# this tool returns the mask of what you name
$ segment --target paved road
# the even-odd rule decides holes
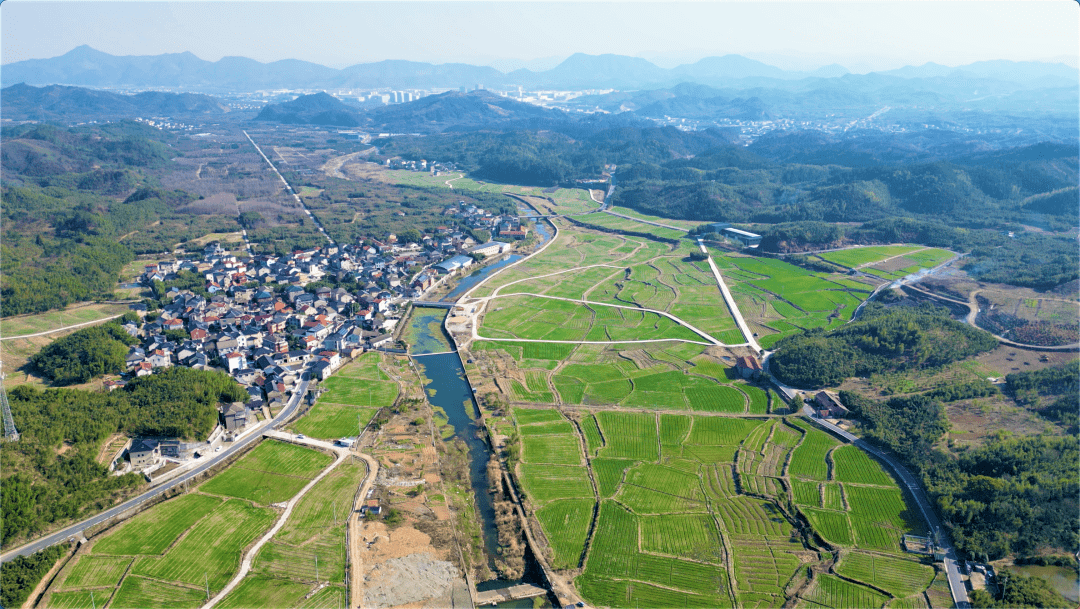
[[[897,474],[910,491],[932,532],[936,532],[937,542],[946,552],[944,563],[953,600],[958,609],[970,609],[971,606],[966,591],[966,585],[961,578],[957,555],[942,527],[927,497],[911,472],[892,457],[854,435],[815,416],[809,405],[804,405],[803,413],[807,417],[863,450],[879,458],[890,466]]]
[[[752,332],[746,323],[718,268],[715,264],[707,248],[700,238],[697,242],[702,253],[706,254],[708,263],[721,291],[723,297],[739,329],[746,340],[748,345],[756,352],[762,351]]]
[[[104,512],[8,552],[0,556],[0,562],[8,562],[19,556],[28,555],[50,546],[63,542],[87,529],[110,519],[198,476],[238,451],[243,449],[263,435],[259,430],[249,434],[210,458],[204,457],[205,461],[194,469],[170,482],[146,492]],[[302,380],[292,398],[273,421],[264,425],[263,430],[273,430],[290,417],[307,391],[309,380]]]

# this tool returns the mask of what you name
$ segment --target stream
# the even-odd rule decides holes
[[[454,432],[453,436],[460,439],[468,446],[470,484],[476,503],[488,565],[494,572],[494,560],[498,553],[498,532],[495,520],[494,500],[489,488],[487,465],[491,455],[490,447],[482,437],[477,420],[480,414],[472,389],[466,377],[462,361],[443,325],[448,310],[428,307],[415,307],[402,337],[409,343],[409,351],[425,382],[424,389],[430,403],[443,409]],[[523,257],[514,253],[497,263],[478,270],[461,281],[442,301],[452,301],[499,269],[519,260]],[[530,551],[526,553],[526,571],[522,582],[540,582],[544,580]],[[535,227],[543,245],[551,237],[550,227],[543,221],[537,221]],[[506,609],[534,606],[532,598],[497,605]],[[479,583],[477,588],[482,590],[514,583],[503,579]]]

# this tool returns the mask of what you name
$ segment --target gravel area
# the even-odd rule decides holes
[[[449,562],[438,560],[426,553],[415,553],[401,557],[390,559],[371,568],[365,578],[364,606],[374,607],[379,609],[420,602],[431,599],[448,597],[451,593],[455,580],[460,578],[457,568]]]

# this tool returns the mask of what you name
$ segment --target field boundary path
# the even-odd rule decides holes
[[[945,550],[944,562],[951,595],[957,609],[970,609],[971,605],[967,595],[966,585],[960,577],[957,554],[943,529],[930,501],[912,473],[892,457],[858,437],[824,420],[814,416],[811,407],[804,403],[803,412],[804,417],[884,462],[897,474],[916,502],[935,539],[940,547]]]
[[[337,455],[336,459],[289,500],[274,526],[255,543],[244,556],[239,570],[225,587],[203,605],[203,609],[209,609],[213,607],[232,591],[250,572],[252,561],[261,548],[274,537],[285,524],[299,500],[312,488],[346,459],[350,455],[350,451],[327,442],[309,439],[300,439],[295,435],[271,430],[265,433],[266,437],[332,451]]]
[[[487,297],[486,301],[497,298],[508,298],[516,296],[525,296],[570,302],[589,306],[591,305],[648,312],[670,319],[676,323],[696,333],[701,337],[707,339],[715,346],[726,346],[722,342],[705,332],[698,329],[687,322],[667,312],[638,306],[619,305],[576,299],[529,293],[516,293],[511,295]],[[619,342],[655,342],[656,338],[648,341],[591,341],[604,343]],[[590,342],[588,341],[547,341],[541,340],[537,342]],[[476,336],[476,325],[474,324],[474,336]],[[680,340],[678,339],[661,339],[665,340]],[[698,342],[696,341],[684,341],[688,342]]]
[[[25,556],[81,535],[85,530],[118,517],[124,519],[134,515],[133,509],[167,491],[182,485],[194,479],[239,451],[244,449],[262,435],[256,432],[247,435],[185,474],[169,482],[147,491],[116,506],[80,522],[70,525],[51,534],[10,550],[0,557],[0,562],[8,562],[19,556]],[[287,405],[279,412],[277,417],[263,424],[263,429],[272,430],[292,416],[301,400],[307,392],[309,380],[302,380]]]
[[[326,232],[319,220],[315,217],[295,192],[291,186],[280,173],[273,163],[253,140],[246,130],[241,131],[257,151],[260,154],[283,183],[288,191],[294,198],[304,211],[313,221],[315,225],[331,245],[337,245],[335,241]]]
[[[712,258],[702,240],[698,238],[698,245],[701,250],[706,256],[711,270],[717,282],[725,301],[748,345],[757,352],[761,352],[762,349],[755,339],[752,332],[746,323],[718,268]]]
[[[63,327],[35,333],[0,337],[0,341],[7,340],[26,339],[50,334],[67,330],[75,329],[86,326],[104,323],[122,317],[123,313],[95,320],[68,325]]]
[[[444,182],[452,191],[453,188],[453,184],[452,186],[451,182],[465,178],[463,173],[459,173],[459,176],[456,178],[449,179]]]

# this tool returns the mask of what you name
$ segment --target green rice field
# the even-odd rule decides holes
[[[556,409],[513,408],[513,415],[524,449],[516,474],[552,549],[553,563],[560,569],[582,569],[573,582],[589,604],[631,608],[647,601],[655,606],[775,607],[785,604],[817,555],[794,535],[795,527],[784,507],[791,500],[823,540],[845,549],[837,573],[887,589],[890,595],[824,573],[804,588],[803,601],[829,607],[882,606],[892,598],[906,598],[928,587],[934,571],[906,558],[898,548],[902,532],[920,532],[925,528],[892,478],[848,453],[859,449],[840,444],[828,435],[797,420],[599,410],[574,415],[581,427],[566,427],[564,418]],[[858,481],[831,480],[833,452],[849,469]],[[889,572],[875,577],[874,569]]]

